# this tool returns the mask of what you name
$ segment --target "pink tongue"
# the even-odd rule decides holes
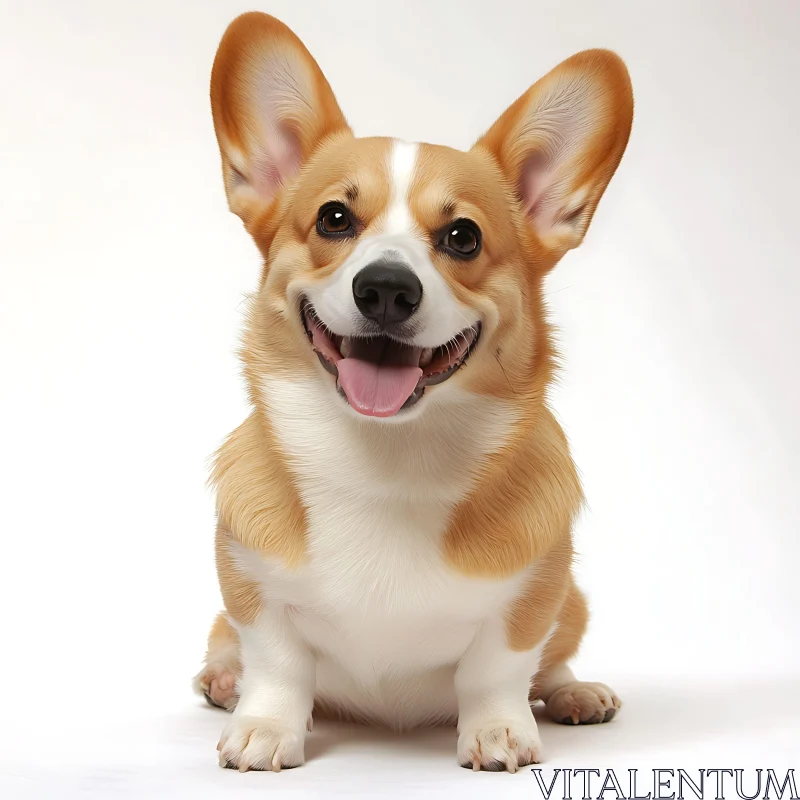
[[[388,417],[396,414],[414,391],[424,371],[417,366],[380,365],[354,358],[343,358],[336,363],[340,385],[346,395],[351,406],[364,415],[379,417]]]

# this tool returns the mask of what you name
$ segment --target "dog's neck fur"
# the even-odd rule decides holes
[[[267,377],[262,384],[263,413],[268,415],[291,469],[296,472],[302,494],[325,487],[369,499],[404,497],[416,503],[427,501],[440,507],[450,507],[465,495],[488,457],[506,445],[518,415],[512,406],[505,402],[468,393],[453,387],[441,387],[444,391],[431,394],[424,412],[405,422],[377,423],[361,419],[335,397],[333,387],[318,379],[295,381]]]

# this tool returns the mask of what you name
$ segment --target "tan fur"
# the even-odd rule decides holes
[[[506,637],[510,649],[520,652],[530,650],[545,638],[556,620],[562,625],[562,618],[570,580],[570,571],[573,552],[570,536],[565,536],[548,551],[546,555],[539,559],[526,587],[510,608],[506,617]]]
[[[566,594],[558,616],[558,627],[555,633],[549,641],[544,651],[536,683],[545,678],[549,670],[556,666],[566,663],[577,654],[582,638],[588,624],[589,614],[587,602],[583,594],[570,577],[566,590]]]
[[[237,566],[231,552],[231,548],[236,542],[235,538],[223,525],[218,525],[215,540],[216,567],[223,601],[229,617],[238,623],[246,625],[253,624],[257,618],[261,609],[261,601],[258,585],[243,575]]]
[[[232,583],[233,596],[238,596],[245,586],[236,583],[237,570],[231,559],[226,544],[231,537],[254,551],[283,558],[289,568],[301,564],[304,554],[305,513],[289,471],[264,415],[254,412],[228,439],[217,454],[212,480],[217,492],[217,510],[220,523],[217,536],[217,559],[221,582]]]
[[[208,636],[207,651],[207,659],[216,652],[239,644],[239,639],[235,630],[231,625],[225,613],[220,613],[215,618]]]
[[[543,408],[539,417],[531,420],[536,430],[496,455],[471,497],[457,508],[444,540],[444,551],[448,560],[463,573],[488,577],[502,577],[514,574],[547,555],[554,547],[569,539],[572,520],[582,501],[580,486],[562,434],[551,413]],[[559,574],[554,578],[563,580],[566,576]]]
[[[534,565],[532,577],[506,613],[506,639],[511,650],[527,651],[540,642],[557,620],[558,626],[543,655],[540,676],[574,655],[586,625],[587,607],[571,576],[573,523],[584,499],[564,434],[545,402],[555,368],[555,356],[543,298],[543,279],[567,249],[578,245],[627,144],[633,109],[630,82],[621,60],[607,51],[585,51],[566,61],[515,101],[468,153],[422,144],[408,201],[417,228],[431,239],[431,258],[459,302],[479,312],[483,325],[481,340],[463,373],[453,377],[469,392],[503,400],[517,413],[513,437],[487,460],[470,495],[453,510],[441,544],[442,557],[459,573],[482,578],[508,578]],[[298,286],[326,279],[342,264],[356,245],[356,239],[324,240],[314,234],[317,209],[327,201],[348,205],[361,235],[380,231],[391,198],[388,165],[391,140],[354,138],[318,65],[288,27],[265,15],[247,13],[231,24],[221,43],[212,75],[211,98],[230,207],[242,218],[265,259],[261,285],[251,301],[241,355],[254,411],[219,450],[213,475],[218,500],[217,566],[227,613],[239,623],[252,623],[261,605],[256,586],[241,575],[229,548],[237,542],[256,552],[281,558],[290,569],[302,565],[305,553],[305,513],[291,468],[270,426],[270,411],[260,389],[264,376],[312,376],[319,370],[298,314]],[[264,123],[258,112],[258,79],[265,62],[278,57],[299,64],[312,100],[281,109],[281,122],[299,144],[300,176],[274,192],[257,177],[266,155],[258,149]],[[549,138],[548,116],[566,113],[557,107],[537,113],[560,88],[588,85],[597,121],[588,140],[543,197],[526,198],[528,172],[553,156],[558,144]],[[473,219],[484,233],[482,252],[472,261],[457,262],[438,251],[432,238],[443,225],[461,216]],[[229,645],[233,629],[218,617],[209,639],[209,649]]]

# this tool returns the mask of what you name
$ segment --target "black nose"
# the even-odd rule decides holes
[[[393,323],[399,323],[409,318],[418,309],[422,296],[422,285],[418,278],[409,268],[402,265],[380,263],[367,266],[356,275],[353,281],[353,296],[357,307],[364,316],[375,321],[383,327]]]

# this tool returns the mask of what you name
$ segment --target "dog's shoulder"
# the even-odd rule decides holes
[[[284,456],[266,419],[255,410],[226,440],[216,453],[210,482],[216,492],[216,504],[219,524],[244,546],[257,552],[279,557],[291,565],[302,562],[305,552],[306,513]]]
[[[585,502],[577,470],[571,456],[566,436],[551,411],[542,405],[534,417],[519,426],[514,437],[488,460],[474,489],[457,507],[451,518],[444,541],[446,559],[457,569],[465,574],[484,577],[502,577],[516,574],[543,557],[571,534],[572,524]]]

